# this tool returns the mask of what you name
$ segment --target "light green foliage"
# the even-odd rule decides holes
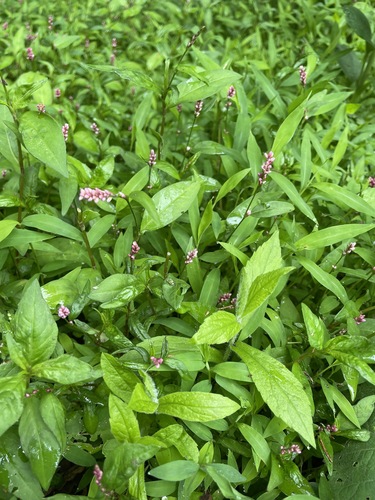
[[[372,494],[372,457],[375,371],[374,310],[375,173],[373,116],[374,8],[371,2],[303,1],[238,2],[121,0],[54,3],[2,0],[0,73],[0,250],[0,496],[7,500],[106,498],[199,500],[203,498],[245,500],[370,498]]]

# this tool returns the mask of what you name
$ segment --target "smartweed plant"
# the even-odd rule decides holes
[[[375,178],[373,107],[374,11],[370,2],[313,1],[230,2],[122,0],[57,3],[29,0],[0,1],[2,20],[0,70],[0,323],[1,327],[0,402],[0,497],[8,500],[77,499],[191,500],[312,498],[345,500],[372,498],[374,487],[374,374]]]

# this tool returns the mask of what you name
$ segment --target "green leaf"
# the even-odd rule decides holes
[[[247,424],[239,423],[238,427],[241,433],[253,449],[256,455],[268,466],[270,465],[271,453],[270,448],[267,442],[263,436],[254,428]]]
[[[57,340],[58,329],[48,306],[42,296],[41,289],[36,279],[26,289],[23,294],[13,321],[13,334],[7,332],[7,342],[10,355],[12,360],[22,368],[27,369],[49,359],[55,348]]]
[[[223,198],[229,193],[248,175],[251,170],[250,168],[246,169],[241,170],[233,175],[227,179],[220,189],[215,200],[215,205],[219,200]]]
[[[375,372],[370,368],[366,362],[362,360],[357,356],[353,354],[344,352],[334,347],[325,346],[324,352],[333,357],[345,365],[350,367],[354,369],[366,380],[375,386]]]
[[[178,85],[179,96],[176,101],[170,104],[171,107],[184,102],[192,102],[205,99],[215,94],[223,89],[227,90],[227,88],[241,78],[241,75],[232,71],[220,69],[220,70],[205,71],[199,74],[199,79],[195,77],[190,78],[185,82]]]
[[[58,49],[59,50],[66,48],[74,43],[82,40],[82,37],[79,35],[72,35],[60,34],[62,35],[58,35],[54,38],[53,43],[54,48]]]
[[[3,220],[1,221],[0,222],[0,241],[4,240],[13,230],[14,228],[18,223],[17,221],[9,220]]]
[[[118,68],[114,66],[108,65],[94,65],[80,63],[85,68],[93,69],[102,72],[108,72],[117,74],[120,78],[131,81],[132,85],[150,90],[160,93],[160,89],[159,88],[151,77],[147,73],[142,71],[124,67]]]
[[[116,308],[124,305],[128,303],[144,291],[145,285],[141,280],[133,275],[127,274],[113,274],[104,280],[98,285],[93,288],[89,295],[89,298],[95,301],[101,302],[101,307],[106,308]]]
[[[154,477],[168,481],[182,481],[192,476],[197,473],[200,467],[197,463],[187,460],[177,460],[162,465],[154,468],[149,471],[149,474]]]
[[[344,6],[343,8],[348,25],[353,29],[358,36],[366,41],[372,45],[372,34],[370,25],[368,20],[366,16],[357,8],[349,5],[350,6]]]
[[[132,393],[135,387],[141,380],[129,369],[124,366],[119,360],[108,354],[102,352],[101,361],[101,365],[103,372],[103,377],[106,384],[113,393],[127,403],[129,402]]]
[[[129,480],[133,475],[141,464],[152,457],[161,447],[154,445],[146,445],[135,443],[119,443],[113,440],[106,442],[103,448],[103,453],[106,457],[103,470],[103,476],[105,479],[105,485],[112,489],[117,489],[123,491]]]
[[[256,349],[250,346],[240,342],[232,349],[246,364],[254,382],[263,399],[275,415],[280,418],[290,427],[301,435],[306,441],[315,446],[310,404],[302,385],[297,379],[282,363],[263,352]]]
[[[359,425],[358,419],[353,407],[341,392],[335,386],[328,383],[326,379],[320,378],[322,389],[331,407],[333,408],[332,401],[337,404],[337,405],[344,414],[356,427],[360,428],[360,423]]]
[[[1,413],[2,417],[0,421],[0,436],[4,434],[11,426],[17,422],[21,415],[23,410],[25,399],[26,383],[25,374],[17,374],[19,375],[1,378],[0,395],[0,404],[2,409]]]
[[[229,243],[219,241],[218,243],[229,253],[234,256],[240,261],[243,266],[245,266],[248,260],[248,257],[235,246]]]
[[[340,299],[342,303],[346,303],[349,300],[345,289],[338,279],[332,275],[323,270],[316,264],[312,261],[302,256],[297,259],[303,267],[323,286],[329,290]]]
[[[93,368],[91,365],[71,355],[64,354],[56,358],[50,359],[34,366],[32,370],[33,375],[42,378],[66,385],[92,381],[102,376],[101,371]]]
[[[175,446],[179,452],[185,459],[195,461],[193,462],[198,462],[199,458],[199,454],[198,447],[195,441],[187,432],[182,425],[177,424],[173,424],[161,429],[154,434],[153,437],[156,438],[165,443],[169,446]]]
[[[13,123],[12,115],[8,107],[4,105],[0,105],[0,149],[1,153],[6,159],[15,169],[19,170],[18,151],[17,142],[15,133],[9,129],[4,122],[9,122]]]
[[[150,396],[146,391],[144,386],[142,383],[138,383],[135,387],[128,403],[129,408],[135,411],[149,414],[153,414],[158,408],[158,402],[153,400]]]
[[[297,251],[306,250],[311,250],[342,242],[344,240],[350,239],[361,234],[368,232],[375,228],[375,224],[343,224],[338,226],[333,226],[317,231],[311,233],[303,237],[296,242],[295,245]]]
[[[294,184],[285,176],[277,172],[271,172],[270,176],[283,191],[288,197],[293,204],[305,215],[310,219],[317,224],[318,223],[316,218],[310,207],[306,203],[298,192]]]
[[[45,114],[41,114],[29,111],[21,115],[20,122],[20,130],[24,144],[29,153],[46,165],[64,177],[68,177],[65,142],[62,133],[61,128],[53,118]]]
[[[222,463],[209,463],[202,466],[208,473],[211,477],[219,475],[226,480],[231,483],[239,483],[246,482],[246,477],[238,472],[235,468],[229,465]]]
[[[314,188],[318,189],[328,195],[331,200],[339,206],[343,206],[350,209],[360,213],[363,213],[372,217],[375,217],[375,208],[368,204],[364,199],[345,188],[339,186],[335,184],[327,183],[318,183],[314,184]]]
[[[197,345],[204,344],[219,344],[228,342],[237,335],[241,328],[241,325],[237,321],[234,315],[225,311],[217,311],[206,318],[192,339]]]
[[[82,235],[78,228],[77,228],[54,216],[46,214],[33,214],[35,215],[30,215],[24,218],[22,222],[25,226],[35,228],[44,231],[51,232],[51,233],[78,241],[82,241]]]
[[[34,396],[26,400],[24,411],[20,419],[19,432],[23,450],[29,459],[31,467],[39,481],[43,489],[47,490],[49,486],[59,462],[62,450],[56,437],[43,418],[40,409],[40,400]]]
[[[56,439],[62,452],[64,451],[66,447],[67,433],[65,425],[65,410],[63,405],[58,398],[58,397],[51,393],[47,393],[42,395],[40,402],[40,413],[43,420],[52,432]]]
[[[156,193],[152,198],[160,222],[153,219],[146,211],[143,217],[141,228],[142,231],[152,231],[168,225],[180,217],[182,213],[186,212],[194,200],[198,195],[201,184],[197,181],[192,182],[186,181],[182,181],[167,186]]]
[[[271,149],[275,157],[279,155],[283,149],[290,141],[293,137],[298,127],[305,112],[306,103],[306,99],[300,103],[286,118],[282,123],[279,128],[277,132]]]
[[[226,397],[217,394],[194,392],[178,392],[162,396],[159,401],[158,413],[165,414],[193,422],[206,422],[226,417],[234,413],[240,408],[238,404]]]
[[[212,369],[212,372],[221,376],[222,377],[244,382],[251,382],[251,379],[248,368],[244,363],[236,362],[224,362],[215,365]]]
[[[319,350],[323,348],[325,341],[328,340],[328,335],[323,321],[315,315],[312,312],[303,302],[302,304],[302,309],[303,317],[310,345],[312,347]]]
[[[109,400],[109,408],[111,432],[118,441],[133,442],[141,436],[137,419],[133,411],[121,399],[110,393]]]
[[[101,239],[105,234],[107,234],[115,220],[115,215],[107,215],[100,218],[95,221],[93,225],[90,229],[87,235],[90,247],[94,247]]]
[[[8,477],[10,489],[16,487],[17,498],[26,499],[41,500],[44,496],[38,480],[31,468],[30,463],[27,459],[22,451],[18,433],[16,428],[12,428],[1,437],[0,444],[0,461],[1,465],[0,478],[0,482],[4,498],[16,498],[16,495],[8,497],[4,490],[8,489]]]

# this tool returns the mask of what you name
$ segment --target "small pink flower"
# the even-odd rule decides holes
[[[188,252],[185,260],[185,264],[190,264],[192,263],[194,258],[196,258],[198,254],[198,250],[196,248]]]
[[[29,47],[26,49],[27,53],[27,59],[32,61],[34,59],[35,55],[33,52],[32,48],[30,47]]]
[[[1,174],[1,175],[3,178],[6,177],[7,173],[7,170],[6,169],[2,169]]]
[[[117,46],[117,39],[114,37],[112,40],[112,48],[116,48]]]
[[[128,254],[128,256],[131,260],[135,260],[135,257],[138,252],[139,252],[140,248],[136,241],[133,241],[131,248],[131,253]]]
[[[90,127],[92,131],[93,131],[95,135],[99,135],[100,131],[99,127],[98,126],[95,122],[93,122]]]
[[[80,202],[81,200],[94,201],[96,204],[100,201],[110,202],[114,196],[114,194],[108,190],[102,190],[98,188],[92,188],[86,187],[88,188],[81,188],[80,191],[79,198]]]
[[[197,100],[195,104],[195,116],[198,118],[202,110],[203,106],[203,100]]]
[[[45,113],[46,112],[46,108],[44,104],[40,103],[35,107],[37,107],[37,111],[41,114],[41,113]]]
[[[362,324],[360,323],[366,322],[365,315],[363,314],[359,314],[358,316],[354,318],[357,325]]]
[[[152,148],[150,151],[150,152],[148,164],[151,167],[155,165],[157,157],[155,152]]]
[[[163,358],[157,358],[153,356],[150,357],[150,358],[152,362],[156,368],[159,368],[164,361]]]
[[[371,175],[368,179],[369,185],[369,187],[374,188],[375,186],[375,177],[371,177]]]
[[[62,304],[61,304],[58,310],[58,315],[61,319],[65,319],[70,314],[70,310],[65,306]]]
[[[343,252],[343,255],[349,254],[353,252],[354,251],[356,246],[356,242],[351,242],[346,248]]]
[[[305,67],[301,65],[299,68],[300,82],[303,87],[305,87],[307,82],[307,76],[306,69]]]
[[[58,98],[61,96],[61,92],[60,88],[56,88],[54,92],[55,97]]]
[[[2,26],[2,28],[4,31],[7,30],[9,25],[8,22],[4,22]]]
[[[52,15],[48,16],[48,29],[51,30],[53,29],[53,19],[54,19]]]
[[[110,57],[110,64],[113,65],[114,65],[116,58],[116,57],[115,53],[112,53]]]
[[[65,142],[68,140],[69,129],[69,125],[70,124],[66,123],[62,126],[62,132]]]
[[[228,98],[232,98],[236,95],[236,91],[233,85],[231,85],[228,90],[227,95]]]
[[[180,113],[182,112],[182,104],[178,104],[176,107],[176,108],[179,114]]]
[[[259,183],[260,185],[264,184],[269,173],[271,172],[273,163],[276,160],[272,151],[263,154],[266,158],[266,162],[263,163],[261,167],[262,168],[262,172],[258,174],[259,179]]]

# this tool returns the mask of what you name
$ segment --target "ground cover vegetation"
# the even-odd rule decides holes
[[[55,3],[37,0],[1,0],[0,109],[0,323],[1,327],[0,402],[0,497],[5,499],[80,498],[209,500],[214,499],[371,499],[374,491],[375,354],[373,306],[375,271],[375,177],[373,105],[374,9],[370,2],[272,0],[251,2],[117,0]]]

